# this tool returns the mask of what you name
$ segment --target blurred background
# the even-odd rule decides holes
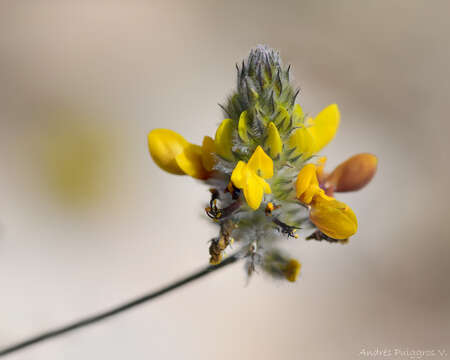
[[[235,86],[235,67],[256,44],[266,44],[279,50],[285,64],[292,64],[294,81],[302,90],[299,102],[312,115],[334,101],[341,107],[342,121],[337,137],[323,153],[329,157],[328,170],[355,153],[370,152],[379,155],[378,175],[364,191],[339,196],[358,214],[359,231],[347,246],[290,240],[288,250],[303,263],[301,278],[294,284],[273,281],[263,275],[254,277],[247,287],[242,265],[235,265],[113,319],[12,355],[10,359],[279,359],[364,359],[363,350],[450,350],[450,204],[448,194],[450,51],[450,3],[444,0],[362,1],[353,0],[207,1],[128,1],[0,0],[0,348],[12,342],[106,308],[165,284],[208,263],[208,241],[217,231],[202,213],[209,196],[206,186],[190,178],[173,176],[161,171],[150,159],[145,136],[152,128],[164,127],[180,132],[191,142],[200,143],[204,135],[213,135],[223,115],[216,103],[223,102]]]

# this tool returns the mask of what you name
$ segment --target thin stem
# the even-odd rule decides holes
[[[113,316],[156,298],[191,282],[233,263],[239,259],[239,253],[236,253],[226,258],[218,265],[205,267],[196,272],[173,283],[160,289],[124,303],[116,307],[98,314],[93,315],[56,329],[45,332],[41,334],[7,347],[0,349],[0,357],[2,357],[30,346],[61,335],[69,332],[98,322],[105,319]]]

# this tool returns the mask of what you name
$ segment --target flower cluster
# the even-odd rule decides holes
[[[340,115],[337,105],[329,105],[314,117],[306,115],[296,101],[299,90],[295,90],[290,83],[290,67],[283,67],[278,53],[261,45],[250,52],[248,60],[237,67],[237,91],[228,98],[226,105],[222,107],[226,116],[219,126],[213,138],[205,136],[201,145],[191,144],[180,135],[168,129],[154,129],[148,135],[150,154],[158,166],[169,173],[189,176],[202,180],[210,185],[211,198],[205,212],[220,228],[219,236],[211,240],[209,249],[211,265],[220,263],[228,247],[235,241],[240,245],[246,255],[249,275],[258,267],[274,276],[295,281],[299,273],[301,263],[282,252],[276,245],[286,237],[298,238],[297,229],[312,229],[312,233],[305,239],[313,239],[344,243],[357,232],[357,219],[351,208],[333,197],[335,192],[358,190],[368,183],[376,172],[377,158],[370,154],[358,154],[345,161],[329,174],[324,173],[325,158],[316,156],[334,137],[340,123]]]

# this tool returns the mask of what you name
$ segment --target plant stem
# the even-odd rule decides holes
[[[30,346],[56,337],[72,331],[101,321],[154,299],[211,273],[235,262],[240,258],[239,253],[236,253],[226,258],[218,265],[205,267],[194,273],[160,289],[124,303],[104,312],[93,315],[74,322],[65,326],[48,331],[4,348],[0,350],[0,357],[2,357]]]

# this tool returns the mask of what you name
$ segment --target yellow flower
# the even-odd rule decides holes
[[[156,164],[162,169],[170,173],[180,175],[186,175],[199,179],[204,179],[208,178],[214,164],[214,159],[212,154],[214,150],[211,138],[205,137],[202,147],[188,142],[180,135],[173,131],[166,129],[155,129],[149,133],[148,138],[149,151]]]
[[[325,194],[324,190],[319,187],[319,183],[317,178],[316,165],[312,164],[307,164],[301,170],[298,175],[296,183],[296,194],[298,199],[304,203],[311,206],[310,214],[310,219],[317,227],[321,231],[328,236],[335,239],[345,239],[357,232],[357,220],[353,211],[345,204]]]
[[[252,155],[247,164],[243,161],[239,161],[232,173],[231,178],[231,182],[238,188],[244,190],[244,196],[249,206],[254,210],[258,209],[262,200],[264,193],[269,194],[271,193],[270,185],[264,180],[273,177],[273,161],[264,151],[259,145]]]
[[[296,186],[296,197],[305,204],[310,204],[313,198],[317,193],[321,191],[317,178],[316,171],[316,166],[313,164],[306,164],[300,171],[297,177]]]
[[[321,232],[334,239],[346,239],[355,234],[357,230],[357,220],[356,216],[352,210],[348,205],[328,196],[318,194],[320,195],[316,196],[311,204],[310,219],[317,227]]]
[[[339,110],[336,104],[332,104],[321,111],[314,119],[310,118],[300,128],[295,131],[289,139],[289,146],[296,148],[298,153],[303,154],[303,158],[307,158],[323,149],[334,137],[338,128],[340,120],[340,115]]]
[[[213,137],[206,136],[201,144],[192,144],[173,131],[162,129],[153,130],[148,136],[150,154],[160,168],[173,174],[186,175],[203,180],[210,188],[209,202],[205,209],[206,215],[220,227],[219,235],[211,240],[210,253],[212,265],[220,263],[225,256],[233,237],[239,240],[239,250],[246,254],[247,269],[250,276],[259,266],[274,277],[295,281],[300,271],[300,263],[278,249],[275,243],[277,235],[288,238],[301,238],[295,231],[306,226],[314,227],[314,232],[306,238],[342,243],[357,231],[357,219],[352,210],[345,204],[332,197],[335,191],[349,191],[358,189],[368,183],[376,171],[377,161],[375,156],[368,154],[360,154],[349,159],[329,174],[324,171],[326,157],[316,156],[334,137],[340,124],[340,113],[337,104],[330,104],[313,117],[307,116],[296,100],[300,90],[290,82],[290,67],[282,66],[278,52],[261,45],[252,50],[247,60],[237,66],[237,87],[221,107],[225,116],[219,125]]]

